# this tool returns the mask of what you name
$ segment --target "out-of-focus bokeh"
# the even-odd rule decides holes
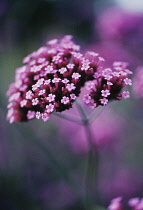
[[[83,127],[54,116],[47,123],[36,119],[29,122],[9,124],[6,120],[7,108],[7,101],[6,92],[10,83],[14,82],[15,69],[21,66],[23,57],[37,49],[46,43],[46,41],[55,38],[60,38],[67,34],[72,34],[76,42],[82,46],[82,51],[91,50],[96,52],[106,59],[104,66],[110,67],[114,61],[124,61],[129,63],[129,67],[133,72],[133,90],[130,88],[132,98],[118,102],[114,102],[107,106],[103,110],[92,123],[91,127],[94,138],[93,144],[97,144],[100,158],[98,173],[98,195],[97,204],[106,208],[113,197],[122,196],[125,201],[132,197],[143,197],[143,191],[143,92],[143,5],[142,0],[135,1],[121,0],[30,0],[0,0],[0,62],[1,66],[0,87],[0,208],[6,210],[77,210],[84,209],[81,197],[83,195],[84,187],[83,183],[84,177],[83,171],[89,147]],[[72,177],[75,183],[75,190],[66,177]],[[70,111],[75,114],[75,109]],[[97,113],[101,111],[97,107]]]

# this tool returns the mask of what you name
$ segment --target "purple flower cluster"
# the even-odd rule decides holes
[[[9,101],[7,118],[11,123],[15,121],[26,121],[36,117],[37,119],[41,118],[45,121],[48,120],[52,112],[61,112],[72,107],[73,103],[79,95],[82,87],[86,84],[87,89],[91,92],[84,97],[85,103],[93,107],[97,107],[99,105],[106,105],[109,99],[119,100],[123,97],[128,98],[130,93],[126,92],[120,93],[121,89],[126,85],[131,85],[131,80],[127,78],[127,75],[132,72],[126,69],[126,64],[119,62],[114,64],[114,70],[108,69],[103,69],[101,66],[101,62],[105,60],[97,55],[99,54],[92,52],[88,52],[84,55],[79,52],[80,47],[72,41],[72,36],[68,35],[59,41],[56,39],[47,42],[47,46],[42,47],[36,51],[25,57],[23,61],[24,65],[16,70],[15,82],[11,84],[7,93],[9,97]]]
[[[135,198],[131,198],[128,202],[128,206],[131,207],[131,210],[143,210],[143,199]],[[112,199],[110,205],[108,206],[108,210],[123,210],[125,209],[122,203],[121,204],[122,198],[123,197],[116,197],[118,198],[114,198],[113,201]]]
[[[132,83],[131,79],[127,78],[128,74],[129,74],[133,73],[131,71],[127,69],[127,64],[122,62],[114,62],[113,65],[113,69],[109,68],[106,68],[98,72],[95,72],[94,76],[95,80],[86,83],[86,89],[91,91],[89,92],[91,93],[84,95],[84,99],[85,103],[90,105],[92,108],[96,107],[100,105],[105,105],[107,104],[109,100],[119,100],[123,98],[127,99],[128,97],[129,99],[130,95],[128,91],[123,91],[125,92],[121,93],[122,88],[127,85],[132,85]]]

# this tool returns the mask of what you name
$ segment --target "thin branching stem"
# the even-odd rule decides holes
[[[82,124],[82,120],[72,115],[66,114],[62,114],[57,112],[53,112],[54,115],[69,121],[74,122],[78,124]]]
[[[96,109],[92,112],[91,113],[88,117],[89,122],[91,122],[98,118],[103,111],[104,109],[104,107],[100,108],[100,109],[97,114],[97,110]]]

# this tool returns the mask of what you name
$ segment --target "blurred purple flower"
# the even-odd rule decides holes
[[[133,90],[134,96],[139,98],[143,98],[143,67],[140,67],[136,69],[133,79]]]
[[[100,15],[97,22],[97,26],[100,37],[102,41],[108,41],[117,42],[121,44],[124,49],[128,50],[130,54],[134,55],[136,57],[142,62],[143,48],[143,41],[142,37],[143,31],[143,15],[141,14],[128,13],[125,11],[119,8],[113,7],[111,7]]]
[[[132,198],[128,201],[128,205],[134,209],[132,210],[142,210],[143,208],[143,197],[142,199],[136,198]]]
[[[121,201],[122,201],[122,198],[121,197],[117,197],[117,198],[112,199],[110,205],[108,206],[108,210],[124,210],[126,209],[124,205],[123,205]],[[131,208],[129,209],[134,210],[143,210],[143,199],[137,198],[131,198],[128,203],[128,204]]]
[[[108,210],[122,210],[123,209],[122,206],[121,202],[122,198],[121,197],[117,197],[117,198],[112,199],[110,205],[108,206]]]
[[[92,50],[90,51],[95,51],[99,53],[106,61],[105,63],[104,61],[102,65],[104,68],[111,67],[114,62],[115,61],[120,61],[127,62],[129,63],[132,70],[134,70],[136,67],[140,62],[138,57],[136,57],[133,55],[120,44],[122,43],[111,41],[113,40],[107,41],[108,40],[100,42],[99,43],[95,45],[95,44],[88,45],[88,49]]]

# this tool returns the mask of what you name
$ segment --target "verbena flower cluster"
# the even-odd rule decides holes
[[[119,100],[123,98],[127,99],[128,97],[129,99],[130,95],[128,91],[123,91],[123,93],[121,93],[122,88],[127,85],[132,85],[132,83],[131,79],[127,78],[127,75],[132,73],[131,71],[127,69],[127,64],[122,62],[114,62],[113,65],[113,69],[109,68],[102,69],[101,71],[95,72],[93,76],[96,79],[92,81],[86,83],[86,89],[90,91],[88,95],[87,93],[84,97],[85,102],[86,104],[90,104],[93,108],[98,106],[101,105],[105,105],[107,104],[109,100]]]
[[[132,81],[126,77],[132,72],[127,69],[126,63],[116,62],[113,65],[113,69],[108,68],[104,69],[102,68],[101,63],[104,59],[94,52],[88,52],[83,55],[80,51],[80,46],[75,44],[72,40],[72,35],[66,35],[60,41],[56,39],[47,42],[47,46],[44,46],[29,55],[23,59],[24,65],[16,70],[15,82],[11,84],[7,93],[9,97],[9,101],[7,119],[12,123],[15,121],[26,121],[36,117],[37,119],[41,118],[45,121],[47,121],[53,112],[61,112],[72,107],[73,103],[79,95],[83,86],[90,92],[84,96],[84,103],[94,108],[100,105],[106,105],[110,99],[119,100],[122,98],[129,98],[129,92],[125,91],[121,93],[122,88],[127,85],[132,85]]]
[[[128,206],[132,208],[129,209],[134,210],[143,210],[143,198],[139,199],[141,198],[135,197],[137,198],[131,198],[128,202]],[[111,201],[110,205],[108,206],[108,210],[123,210],[125,209],[123,204],[122,203],[122,197],[118,197],[112,200]]]

